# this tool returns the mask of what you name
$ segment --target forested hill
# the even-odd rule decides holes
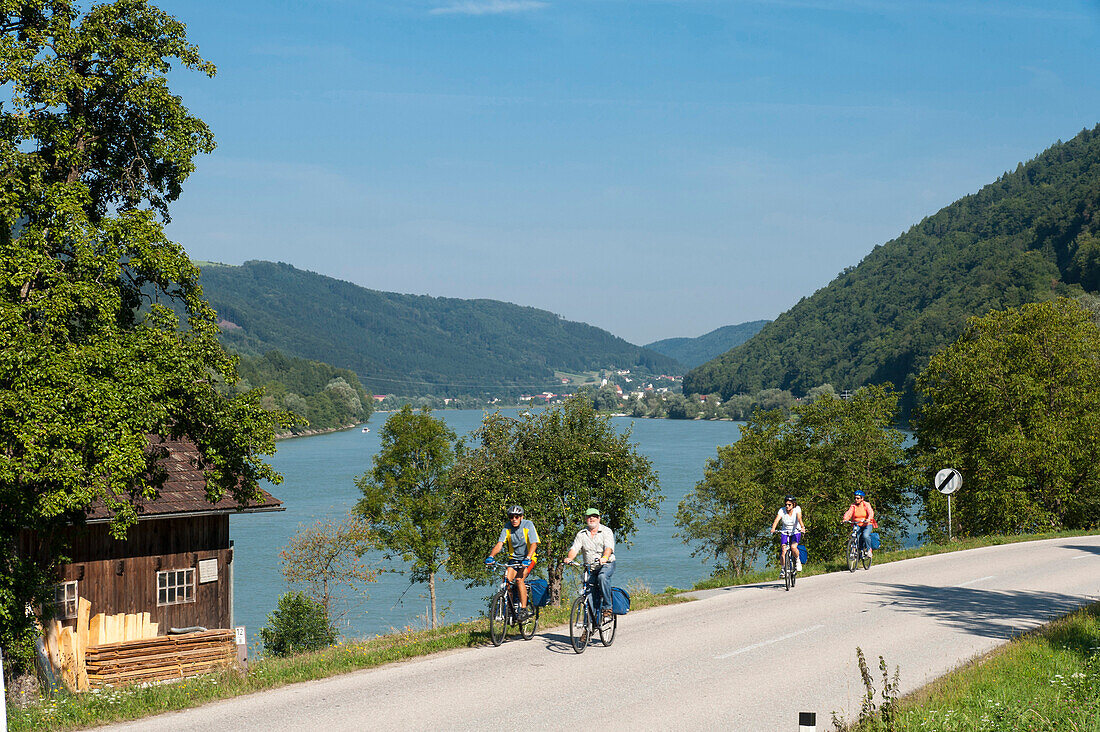
[[[261,354],[273,349],[287,355],[316,360],[354,371],[367,389],[377,394],[497,394],[504,387],[521,391],[555,391],[561,384],[554,371],[573,373],[611,367],[661,373],[682,373],[684,369],[673,358],[633,345],[599,328],[562,319],[547,311],[491,300],[470,300],[380,292],[280,263],[250,261],[239,267],[199,262],[203,292],[220,317],[226,346],[245,354]]]
[[[858,266],[848,268],[824,288],[801,301],[744,344],[688,373],[684,382],[685,393],[717,393],[727,396],[776,386],[799,394],[825,382],[839,389],[886,381],[906,390],[911,404],[913,380],[935,351],[958,337],[967,317],[1058,295],[1100,290],[1100,125],[1053,147],[989,185],[925,219],[898,238],[876,247]]]
[[[693,368],[743,343],[760,331],[762,327],[770,321],[764,320],[757,320],[734,325],[724,326],[694,338],[685,337],[664,339],[645,345],[644,347],[672,357],[689,368]]]

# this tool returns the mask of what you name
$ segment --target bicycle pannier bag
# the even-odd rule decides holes
[[[630,603],[630,596],[626,591],[618,587],[612,587],[612,610],[615,615],[624,615],[629,611]]]
[[[801,543],[798,546],[799,557],[799,561],[803,564],[807,563],[808,559],[808,552],[805,544]]]
[[[539,578],[528,578],[526,583],[530,597],[532,607],[543,607],[548,605],[550,601],[550,595],[547,580]]]
[[[871,550],[878,550],[881,542],[879,534],[876,532],[871,532],[869,542]]]

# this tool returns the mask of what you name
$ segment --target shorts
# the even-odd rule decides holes
[[[789,544],[798,544],[801,540],[801,532],[796,532],[790,535],[783,533],[780,534],[780,541],[781,545],[785,546]]]
[[[519,566],[515,568],[517,578],[526,579],[534,568],[537,562],[537,558],[532,557],[530,565],[526,567]]]

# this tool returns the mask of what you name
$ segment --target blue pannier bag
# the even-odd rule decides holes
[[[871,532],[869,542],[871,550],[878,550],[881,542],[879,534],[876,532]]]
[[[801,543],[798,546],[799,557],[800,563],[805,564],[808,560],[808,553],[805,544]]]
[[[548,605],[550,601],[550,595],[547,580],[539,578],[527,579],[526,583],[532,607],[543,607]]]
[[[630,596],[626,591],[618,587],[612,587],[612,612],[616,615],[624,615],[629,611],[630,605]]]

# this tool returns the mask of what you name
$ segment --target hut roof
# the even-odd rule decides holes
[[[127,498],[136,508],[140,520],[178,516],[277,511],[285,510],[281,502],[261,487],[259,500],[241,504],[233,497],[227,496],[213,504],[206,498],[206,481],[203,473],[204,462],[196,444],[188,439],[172,439],[150,434],[150,450],[158,453],[156,466],[164,471],[159,477],[163,479],[155,499],[139,497]],[[86,512],[86,520],[89,524],[110,521],[115,515],[101,498],[91,504]]]

